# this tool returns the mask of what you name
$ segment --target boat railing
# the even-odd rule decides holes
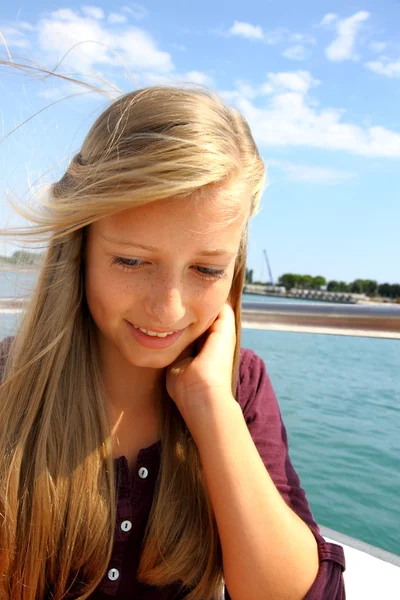
[[[328,538],[339,544],[344,545],[367,554],[383,561],[394,565],[400,568],[400,557],[392,553],[345,534],[338,532],[330,528],[320,525],[319,527],[324,538]]]

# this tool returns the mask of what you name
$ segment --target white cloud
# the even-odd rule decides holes
[[[234,23],[229,31],[230,34],[242,37],[249,39],[263,39],[263,29],[259,26],[255,26],[245,22],[234,21]]]
[[[300,45],[296,45],[288,47],[282,54],[285,57],[292,60],[296,60],[301,61],[306,59],[307,54],[304,45]]]
[[[43,51],[60,58],[76,44],[80,44],[70,52],[65,60],[64,65],[80,71],[90,70],[97,66],[115,65],[143,70],[150,69],[161,72],[171,72],[174,67],[170,54],[159,49],[150,34],[140,28],[131,26],[114,33],[112,29],[107,29],[106,25],[89,17],[85,17],[69,9],[63,9],[54,12],[39,21],[37,26],[39,48]]]
[[[338,15],[334,13],[327,13],[323,18],[320,24],[320,26],[324,26],[328,25],[332,23],[338,19]]]
[[[302,164],[293,163],[288,161],[274,160],[270,160],[267,164],[268,167],[276,168],[285,173],[290,181],[315,184],[330,185],[342,183],[353,179],[358,175],[352,172],[342,171],[336,169]],[[268,173],[271,173],[270,168]]]
[[[281,29],[272,30],[264,33],[263,39],[266,44],[271,45],[277,45],[285,42],[289,35],[289,31],[281,28]]]
[[[341,61],[355,59],[354,48],[357,35],[363,23],[369,18],[370,14],[366,11],[361,11],[346,19],[339,20],[336,25],[337,31],[337,38],[325,49],[325,53],[328,59],[332,61]]]
[[[214,83],[213,78],[207,73],[194,69],[181,73],[177,73],[170,54],[159,49],[150,34],[136,26],[124,25],[119,17],[130,14],[131,7],[123,7],[120,13],[111,13],[107,19],[100,21],[88,15],[86,9],[86,15],[70,9],[61,9],[48,14],[35,25],[31,39],[34,46],[44,55],[40,62],[46,63],[46,54],[54,64],[54,59],[60,59],[67,53],[60,70],[73,68],[74,73],[79,72],[83,81],[86,75],[98,74],[97,69],[101,69],[100,74],[107,81],[110,67],[113,68],[111,79],[116,67],[122,74],[124,66],[128,68],[128,74],[131,84],[135,87],[158,84],[173,85],[198,85],[212,87]],[[50,102],[80,91],[72,84],[61,84],[53,88],[39,91],[38,95]],[[21,34],[16,23],[10,32],[14,37]],[[112,25],[116,23],[120,26],[116,30]],[[180,51],[186,50],[184,46],[179,46]],[[114,23],[110,22],[110,15],[118,15],[111,18]],[[139,11],[140,7],[135,4],[135,10]],[[97,86],[97,82],[90,79]],[[33,36],[37,34],[37,39]]]
[[[261,26],[239,21],[235,21],[228,31],[224,29],[210,30],[210,32],[224,37],[229,37],[236,36],[251,40],[258,41],[271,46],[282,45],[284,44],[288,46],[283,52],[283,56],[295,60],[303,60],[306,56],[306,46],[313,45],[317,42],[314,37],[308,34],[298,33],[293,33],[287,28],[278,28],[274,30],[264,31]]]
[[[0,29],[0,44],[1,46],[5,45],[9,48],[30,48],[31,44],[28,38],[24,32],[19,30],[15,27],[5,26]]]
[[[104,19],[104,10],[99,7],[92,6],[88,6],[84,5],[85,6],[81,6],[81,10],[85,15],[89,17],[97,20],[101,20]]]
[[[269,73],[267,83],[250,88],[257,95],[241,94],[239,88],[224,93],[224,97],[232,102],[245,116],[253,130],[259,146],[306,147],[348,152],[356,155],[372,157],[400,158],[400,134],[380,126],[363,127],[343,120],[344,110],[333,108],[319,108],[318,103],[308,96],[309,89],[319,83],[307,72],[300,71],[293,73]]]
[[[18,27],[22,29],[29,30],[27,31],[32,31],[34,28],[34,26],[30,23],[22,21],[18,21]]]
[[[310,54],[310,49],[306,47],[312,46],[316,44],[316,39],[312,36],[308,34],[296,33],[290,33],[287,37],[290,45],[283,51],[282,56],[287,58],[293,60],[301,61],[306,59]]]
[[[387,42],[371,42],[370,46],[373,51],[377,53],[381,53],[386,49],[388,45]]]
[[[247,98],[255,98],[259,93],[259,89],[258,91],[256,87],[249,83],[244,81],[238,80],[236,83],[236,87],[238,92],[240,96],[243,96]]]
[[[60,87],[49,88],[47,89],[38,91],[37,94],[38,96],[43,98],[50,103],[62,99],[60,98],[65,98],[66,96],[65,88],[60,86]]]
[[[245,81],[237,80],[235,83],[235,90],[220,90],[219,94],[226,102],[230,103],[234,103],[242,98],[253,99],[257,97],[261,93],[263,93],[260,86],[257,87]]]
[[[7,27],[2,27],[1,32],[4,36],[15,36],[23,35],[17,28],[13,27],[9,27],[5,26]]]
[[[21,39],[13,39],[8,45],[11,47],[22,49],[26,49],[31,47],[31,45],[29,41],[25,39],[19,38]]]
[[[320,85],[320,81],[313,78],[311,74],[307,71],[299,71],[293,72],[289,72],[269,73],[267,85],[272,86],[269,88],[263,87],[264,93],[267,89],[269,94],[271,92],[287,91],[296,92],[302,94],[306,94],[312,86],[313,87]]]
[[[295,33],[289,35],[289,42],[294,43],[313,45],[316,45],[316,38],[308,34]]]
[[[0,44],[3,45],[3,40],[5,40],[7,48],[17,48],[21,49],[25,48],[29,48],[32,46],[31,45],[28,39],[22,37],[16,36],[17,37],[11,36],[3,37],[3,33],[4,32],[0,31]]]
[[[213,83],[213,79],[208,75],[202,72],[193,70],[188,72],[184,75],[184,77],[187,81],[195,84],[207,86],[211,86]]]
[[[318,148],[344,151],[363,156],[400,157],[400,134],[383,127],[360,125],[345,121],[344,111],[337,108],[322,108],[309,92],[321,84],[307,70],[268,73],[266,79],[258,83],[242,81],[237,81],[233,89],[220,93],[243,112],[250,123],[261,146],[281,146]],[[44,65],[49,57],[52,63],[71,49],[65,64],[75,72],[91,74],[93,69],[100,68],[106,78],[110,66],[114,75],[117,70],[122,73],[124,66],[132,69],[131,79],[135,86],[158,83],[165,83],[171,85],[189,83],[212,85],[213,81],[209,74],[194,69],[182,74],[177,73],[169,53],[161,50],[149,33],[139,27],[128,25],[114,27],[105,20],[99,21],[67,8],[50,13],[29,28],[19,29],[18,21],[12,26],[18,31],[18,35],[13,32],[13,36],[29,39],[37,52],[43,54],[39,61]],[[286,30],[284,39],[289,40],[292,34]],[[382,63],[386,69],[393,63]],[[301,46],[300,37],[295,37]],[[118,58],[111,50],[118,52]],[[79,44],[72,50],[73,44]],[[122,14],[130,14],[125,10]]]
[[[107,20],[110,24],[119,24],[127,22],[128,19],[126,15],[121,14],[113,12],[108,15]]]
[[[57,19],[64,21],[66,21],[73,20],[76,14],[73,10],[69,9],[59,9],[57,10],[52,12],[51,14],[52,18]]]
[[[397,62],[383,61],[371,61],[364,64],[369,69],[379,74],[384,75],[390,78],[400,77],[400,58]]]
[[[36,92],[38,96],[45,99],[49,104],[61,100],[73,98],[75,102],[90,102],[92,99],[91,93],[87,90],[71,82],[60,82],[57,84],[55,83],[43,89]],[[108,98],[112,99],[117,97],[120,93],[117,89],[104,83],[101,87],[106,93]],[[96,85],[96,84],[91,77],[88,82]],[[82,77],[79,79],[85,81],[86,77]],[[131,80],[134,80],[133,75]]]
[[[131,27],[124,32],[114,37],[113,42],[115,48],[122,51],[123,62],[128,65],[139,69],[148,68],[165,72],[171,71],[173,67],[172,59],[169,53],[159,50],[150,35],[142,29]]]
[[[320,81],[316,79],[307,71],[298,70],[294,72],[268,73],[267,80],[263,83],[257,86],[242,80],[235,80],[235,90],[224,90],[219,92],[222,97],[229,101],[238,101],[242,99],[254,99],[258,96],[269,95],[274,95],[291,93],[298,94],[301,96],[307,94],[310,88],[320,85]],[[314,100],[309,99],[310,103]]]
[[[139,4],[131,4],[128,6],[123,6],[121,10],[121,11],[126,13],[133,17],[133,18],[137,20],[141,20],[148,16],[149,13],[147,9],[143,6]]]

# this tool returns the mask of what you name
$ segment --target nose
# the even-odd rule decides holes
[[[177,285],[168,285],[161,283],[151,290],[145,302],[145,311],[150,318],[152,323],[163,328],[174,327],[182,320],[186,312],[181,291]]]

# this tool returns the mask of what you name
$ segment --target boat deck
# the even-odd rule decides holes
[[[346,600],[400,600],[400,557],[343,534],[337,532],[325,527],[321,527],[321,533],[327,541],[340,544],[344,548],[346,564],[346,569],[344,573]]]

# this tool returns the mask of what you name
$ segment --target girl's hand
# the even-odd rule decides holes
[[[233,310],[229,304],[225,304],[211,327],[196,342],[198,354],[193,357],[193,346],[186,349],[173,364],[168,367],[166,375],[166,384],[168,393],[175,402],[185,421],[194,410],[208,408],[209,404],[219,399],[232,398],[232,376],[233,360],[236,341],[235,316]]]

